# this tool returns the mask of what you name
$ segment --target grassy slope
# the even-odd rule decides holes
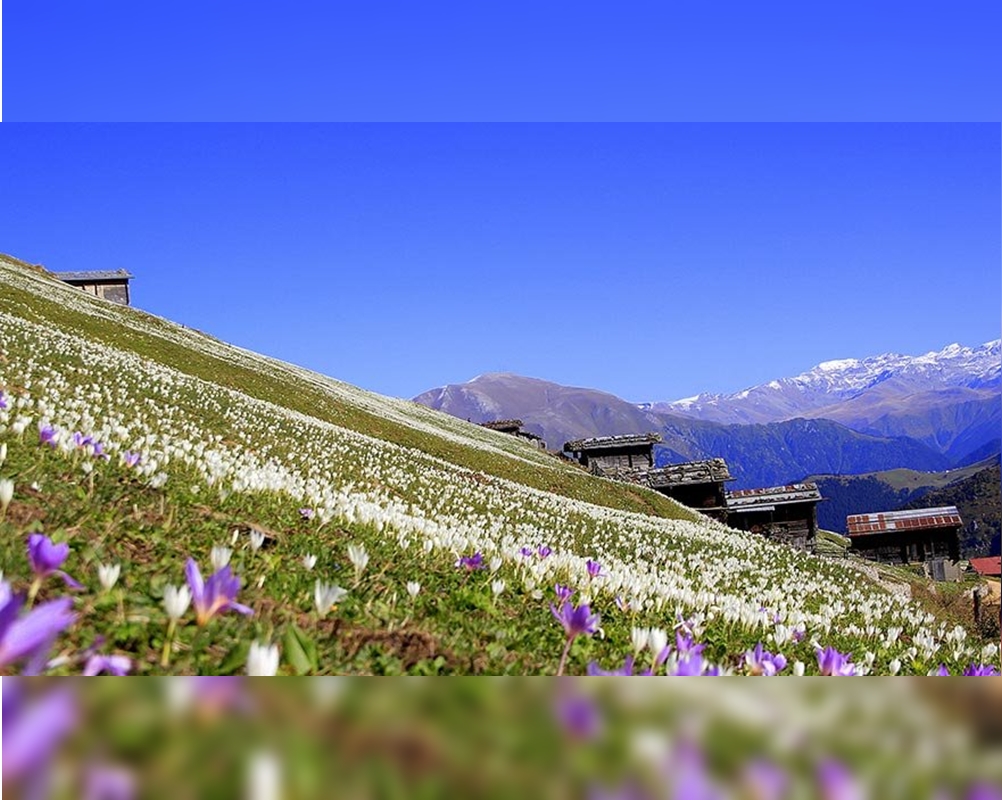
[[[418,418],[442,429],[442,434],[460,429],[470,445],[390,419],[383,418],[361,406],[347,402],[328,391],[327,379],[308,380],[303,373],[277,361],[261,359],[256,369],[226,355],[239,353],[238,348],[221,347],[219,355],[199,347],[199,340],[220,344],[208,336],[131,308],[114,308],[113,319],[117,324],[108,324],[106,302],[93,300],[93,314],[84,313],[14,285],[6,284],[0,298],[0,309],[34,321],[53,323],[63,330],[121,349],[242,393],[389,442],[413,448],[461,467],[518,482],[531,487],[610,508],[681,519],[697,519],[694,514],[656,493],[632,486],[593,479],[574,466],[537,452],[518,441],[507,442],[499,435],[402,400]],[[22,276],[46,282],[53,291],[80,292],[63,285],[34,266],[0,254],[0,269],[16,270]],[[504,450],[489,452],[476,444],[499,441]],[[142,320],[142,327],[129,325],[132,320]]]
[[[166,486],[157,489],[113,459],[83,473],[88,458],[70,448],[63,454],[38,445],[33,426],[22,436],[2,435],[11,448],[3,473],[16,481],[15,501],[0,528],[0,566],[16,586],[28,573],[23,544],[25,533],[39,527],[72,545],[69,568],[90,590],[78,605],[81,621],[69,638],[67,670],[74,671],[80,651],[102,635],[108,649],[135,655],[142,673],[156,674],[165,621],[159,605],[165,583],[180,583],[184,557],[193,553],[206,569],[208,550],[239,530],[234,562],[245,584],[240,598],[257,611],[251,620],[227,615],[205,629],[183,626],[171,671],[228,672],[240,669],[250,639],[280,640],[286,669],[306,672],[551,673],[563,639],[548,610],[552,580],[570,582],[602,613],[605,637],[579,641],[572,652],[571,670],[579,672],[592,657],[609,666],[626,655],[632,625],[673,626],[676,607],[708,614],[704,638],[709,658],[737,667],[743,649],[768,636],[774,608],[808,620],[807,638],[784,648],[789,658],[811,662],[813,636],[846,650],[878,649],[860,636],[861,610],[876,608],[878,626],[899,622],[905,608],[884,602],[882,592],[862,587],[858,574],[701,521],[673,503],[642,489],[597,480],[505,437],[401,401],[380,398],[302,370],[241,351],[149,315],[87,298],[18,263],[0,260],[0,311],[47,327],[13,324],[0,343],[11,364],[0,363],[0,386],[15,398],[25,387],[2,384],[3,372],[34,361],[34,404],[48,381],[77,403],[64,425],[86,417],[89,403],[122,415],[105,426],[135,426],[148,402],[163,448],[194,419],[196,433],[240,460],[236,474],[265,480],[264,488],[233,490],[214,484],[175,451]],[[402,547],[413,518],[397,529],[353,503],[377,495],[405,516],[415,513],[446,525],[435,548]],[[315,487],[340,486],[342,509],[325,525],[300,521],[296,475],[309,473]],[[503,541],[496,551],[507,558],[494,574],[456,570],[454,561],[471,537],[488,531]],[[519,561],[515,544],[541,536],[568,556],[537,576]],[[326,619],[311,612],[313,580],[318,577],[349,587],[349,597]],[[604,548],[610,562],[622,560],[610,586],[593,592],[579,562]],[[121,587],[101,594],[94,573],[99,562],[123,562]],[[363,542],[373,558],[367,572],[356,580],[344,554],[350,542]],[[668,600],[622,611],[613,600],[634,591]],[[246,530],[253,526],[272,532],[270,543],[258,553],[249,548]],[[339,446],[348,455],[313,475],[308,469]],[[112,349],[93,348],[95,360],[57,330]],[[278,472],[292,481],[293,490],[267,488]],[[412,602],[402,588],[419,579],[423,590]],[[299,566],[306,552],[319,556],[313,572]],[[506,581],[500,597],[494,597],[491,580]],[[374,438],[353,440],[342,429],[358,431]],[[878,652],[877,670],[895,654]],[[158,372],[151,363],[171,366],[178,374]],[[825,619],[850,626],[845,635]]]

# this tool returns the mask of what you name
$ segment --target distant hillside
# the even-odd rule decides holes
[[[939,489],[932,489],[918,498],[911,499],[904,507],[911,508],[947,505],[956,505],[965,524],[961,534],[961,551],[964,556],[1000,555],[1000,534],[1002,530],[1002,472],[997,458],[992,465]]]
[[[984,554],[999,531],[999,512],[1002,507],[1002,489],[999,482],[999,461],[997,456],[962,469],[934,472],[923,472],[906,469],[898,469],[861,475],[812,475],[808,479],[816,482],[825,500],[818,508],[819,526],[826,529],[845,534],[846,517],[853,514],[944,505],[956,505],[967,524],[964,535],[967,554]]]
[[[491,373],[465,383],[442,387],[420,394],[414,401],[460,418],[479,422],[497,418],[522,418],[527,429],[543,436],[551,449],[559,450],[565,441],[583,437],[657,431],[666,439],[657,456],[661,464],[720,456],[726,459],[736,480],[733,489],[789,483],[812,473],[861,473],[903,466],[923,471],[947,469],[950,459],[914,440],[861,434],[832,421],[796,419],[777,423],[746,425],[725,425],[646,410],[610,394],[506,373]]]

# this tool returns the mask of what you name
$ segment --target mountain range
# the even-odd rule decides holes
[[[477,423],[505,417],[522,419],[526,429],[543,437],[552,450],[560,450],[565,441],[583,437],[657,431],[665,438],[657,453],[659,464],[719,456],[726,459],[736,480],[732,489],[791,483],[812,474],[857,474],[903,467],[930,473],[979,461],[998,452],[1002,421],[1002,387],[999,340],[973,349],[954,344],[938,352],[916,357],[890,355],[826,362],[796,377],[780,379],[731,395],[701,395],[681,401],[634,404],[603,391],[568,386],[507,373],[488,373],[466,383],[434,388],[413,399],[419,403]]]
[[[845,359],[825,362],[793,378],[782,378],[732,394],[702,394],[682,400],[642,404],[643,409],[722,423],[771,423],[800,417],[829,419],[862,433],[885,437],[909,437],[948,457],[952,463],[975,461],[999,449],[999,433],[1002,428],[1002,357],[999,339],[974,348],[952,344],[939,351],[917,356],[886,354],[863,359]]]

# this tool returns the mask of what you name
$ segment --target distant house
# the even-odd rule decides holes
[[[817,504],[823,499],[815,483],[802,483],[777,487],[734,491],[727,494],[727,522],[731,527],[763,535],[768,538],[786,543],[808,552],[814,552],[817,534]]]
[[[937,559],[959,560],[959,535],[963,522],[955,506],[942,507],[868,514],[854,515],[847,517],[847,531],[854,551],[872,560],[897,564],[920,563]]]
[[[582,465],[597,474],[615,477],[622,472],[652,469],[654,464],[653,446],[663,440],[658,433],[641,434],[588,438],[566,442],[562,448]]]
[[[66,283],[82,289],[88,293],[107,300],[125,305],[130,305],[129,280],[134,277],[124,269],[109,271],[55,272],[54,276]]]
[[[998,578],[1002,577],[1002,557],[998,556],[971,558],[970,563],[971,567],[982,577],[991,577]]]
[[[480,423],[481,426],[495,431],[508,434],[513,435],[527,442],[540,449],[545,450],[546,444],[542,437],[529,431],[523,430],[523,421],[519,419],[511,419],[507,420],[497,420]]]
[[[721,458],[670,465],[660,468],[650,470],[643,474],[636,476],[637,480],[653,489],[674,499],[680,503],[722,521],[727,520],[727,509],[725,484],[733,479],[730,474],[725,460]]]

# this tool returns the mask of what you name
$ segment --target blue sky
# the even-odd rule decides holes
[[[230,341],[384,393],[404,396],[499,369],[610,391],[631,400],[675,399],[701,391],[728,391],[798,372],[824,360],[893,351],[917,354],[955,342],[976,344],[999,337],[1002,288],[999,179],[1001,146],[999,125],[358,124],[302,125],[136,125],[4,124],[0,131],[0,250],[55,270],[126,268],[135,273],[135,305]]]
[[[6,3],[4,55],[6,121],[372,121],[526,121],[829,120],[879,121],[998,120],[1002,49],[998,45],[1002,8],[996,0],[968,0],[948,5],[930,0],[846,0],[694,3],[639,0],[616,4],[591,0],[508,0],[502,3],[437,0],[421,2],[326,0],[289,0],[278,6],[258,0],[217,0],[202,3],[119,0],[53,4],[23,1]]]

